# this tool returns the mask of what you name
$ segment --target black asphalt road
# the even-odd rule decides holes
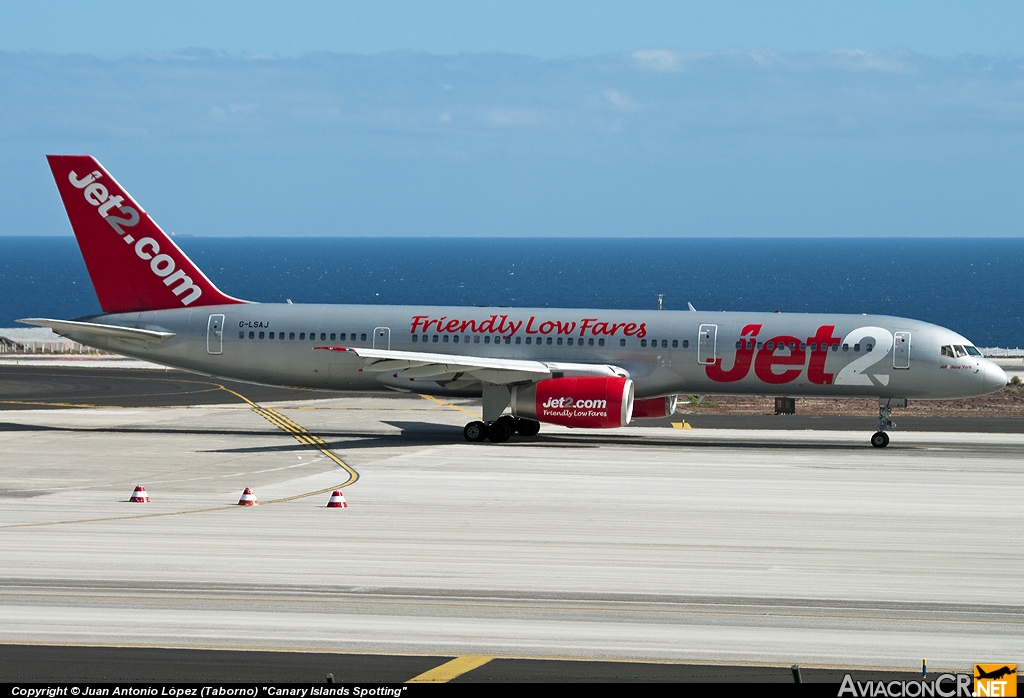
[[[325,392],[255,385],[176,370],[17,366],[0,366],[0,409],[24,409],[57,408],[78,405],[147,407],[228,404],[239,404],[239,398],[219,386],[234,390],[255,401],[301,400],[332,395]]]
[[[0,366],[0,410],[55,408],[79,405],[142,407],[224,404],[238,404],[239,398],[219,386],[236,391],[257,402],[299,400],[329,397],[339,393],[262,386],[172,370],[18,366]],[[878,420],[873,417],[841,417],[801,415],[731,415],[685,414],[659,420],[642,420],[634,422],[634,426],[657,426],[671,428],[671,423],[684,419],[694,428],[740,429],[849,430],[874,432]],[[898,431],[920,431],[1024,433],[1024,419],[1013,418],[961,417],[934,418],[902,417],[897,409],[892,416],[898,424]],[[389,393],[371,393],[386,400]]]
[[[288,682],[323,683],[328,673],[339,683],[402,683],[449,661],[453,657],[377,655],[371,654],[245,651],[119,647],[10,645],[0,644],[0,682],[211,682]],[[654,663],[518,659],[496,659],[454,679],[455,683],[556,682],[719,682],[793,683],[791,667],[730,666]],[[847,669],[800,669],[805,683],[840,683]],[[920,677],[918,673],[849,670],[855,680],[912,680]]]

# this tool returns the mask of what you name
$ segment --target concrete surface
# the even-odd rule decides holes
[[[894,433],[889,449],[871,449],[863,432],[639,429],[583,433],[549,426],[531,442],[466,444],[460,435],[472,403],[445,406],[413,395],[388,399],[361,397],[269,403],[266,419],[244,404],[170,409],[60,409],[7,411],[0,414],[0,642],[161,646],[655,660],[743,664],[917,668],[924,657],[935,670],[1024,657],[1023,559],[1021,553],[1024,434]],[[275,426],[275,413],[302,427],[360,474],[344,491],[349,509],[326,509],[327,491],[351,477],[323,452]],[[264,504],[249,509],[233,505],[248,485]],[[135,483],[146,485],[152,504],[126,503]]]

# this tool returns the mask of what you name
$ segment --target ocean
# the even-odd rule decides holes
[[[813,312],[889,314],[929,321],[958,331],[980,347],[1024,347],[1024,239],[921,239],[673,238],[618,239],[536,238],[506,239],[438,238],[179,238],[174,239],[224,292],[246,299],[266,302],[507,306],[656,309],[658,294],[664,294],[664,309],[686,310],[688,301],[700,310]],[[73,318],[101,312],[73,237],[0,237],[0,327],[12,327],[18,317]]]

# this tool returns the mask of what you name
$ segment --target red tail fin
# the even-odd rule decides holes
[[[48,161],[103,311],[113,313],[239,303],[246,302],[223,294],[110,175],[92,156],[48,155]]]

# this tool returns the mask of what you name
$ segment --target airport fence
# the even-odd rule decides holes
[[[101,351],[70,340],[45,342],[39,341],[18,341],[0,336],[0,354],[38,355],[42,354],[65,355],[105,355],[110,352]]]

